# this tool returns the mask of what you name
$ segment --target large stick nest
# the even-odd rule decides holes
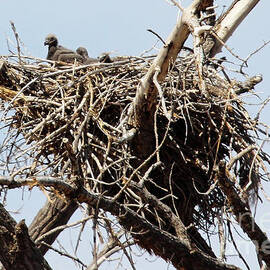
[[[129,185],[123,186],[131,180],[143,182],[149,191],[179,215],[185,225],[193,224],[197,229],[209,230],[222,206],[226,205],[226,198],[218,186],[217,172],[219,163],[225,161],[235,179],[234,187],[245,201],[252,194],[256,197],[258,185],[265,170],[264,162],[270,161],[257,145],[257,121],[251,118],[244,107],[240,97],[236,94],[242,91],[238,83],[223,78],[214,68],[208,67],[204,68],[204,78],[207,95],[198,88],[198,77],[194,67],[193,56],[184,57],[179,57],[170,69],[164,82],[160,86],[163,94],[159,96],[153,132],[155,136],[154,151],[150,158],[140,159],[134,150],[134,139],[139,132],[133,120],[132,105],[140,79],[145,75],[153,59],[152,57],[130,57],[111,64],[95,64],[91,66],[51,66],[33,61],[18,63],[7,58],[3,59],[0,75],[0,96],[3,101],[2,124],[6,137],[2,149],[1,165],[5,173],[17,178],[50,175],[78,185],[82,185],[93,192],[112,198],[117,194],[116,199],[139,213],[149,221],[165,230],[174,233],[170,223],[164,218]]]

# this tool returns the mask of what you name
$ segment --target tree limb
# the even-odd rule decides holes
[[[51,202],[47,201],[43,207],[39,211],[32,222],[29,227],[29,234],[34,242],[48,232],[59,226],[64,225],[68,222],[70,218],[77,209],[79,205],[75,201],[71,200],[66,201],[57,197],[53,196]],[[48,235],[44,238],[42,238],[42,241],[48,243],[46,244],[51,245],[63,230],[58,230],[53,233]],[[36,244],[39,248],[41,253],[45,255],[49,248],[45,245],[40,244],[42,243],[37,242]]]
[[[222,48],[224,43],[229,39],[236,29],[244,19],[256,5],[260,0],[235,0],[224,14],[218,19],[217,23],[214,28],[214,31],[218,38],[216,41],[214,46],[211,51],[210,56],[210,57],[214,57],[216,54],[220,52]]]
[[[219,165],[218,176],[219,186],[226,195],[232,211],[236,220],[242,229],[249,237],[255,245],[258,251],[258,255],[262,258],[268,267],[270,267],[270,257],[269,250],[270,242],[266,235],[260,228],[255,221],[249,208],[248,204],[243,201],[239,196],[237,191],[234,188],[234,183],[226,166],[224,161]]]

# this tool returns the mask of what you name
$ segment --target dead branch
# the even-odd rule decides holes
[[[233,179],[228,170],[225,163],[220,163],[219,168],[219,184],[223,191],[226,195],[230,205],[235,218],[240,226],[243,230],[249,237],[252,241],[257,248],[258,246],[258,253],[264,261],[269,268],[270,266],[270,254],[266,251],[268,248],[270,242],[266,235],[260,228],[255,221],[249,208],[248,204],[241,199],[238,194],[234,187],[233,183]]]
[[[259,1],[260,0],[251,0],[253,1],[247,0],[235,0],[223,15],[219,19],[216,24],[214,28],[214,31],[218,38],[216,41],[214,46],[211,51],[210,57],[214,57],[216,54],[220,52],[223,45],[227,41],[237,28],[240,24],[256,5]]]

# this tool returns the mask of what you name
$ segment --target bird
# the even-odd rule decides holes
[[[80,63],[83,63],[83,57],[74,52],[70,53],[66,52],[65,53],[61,52],[63,53],[59,53],[58,58],[57,56],[58,60],[59,61],[69,63],[74,63],[75,61],[75,60]]]
[[[109,55],[109,53],[103,53],[99,56],[98,60],[99,58],[99,62],[104,63],[112,63],[113,61]]]
[[[45,39],[44,46],[48,45],[48,50],[47,59],[49,60],[60,61],[68,63],[72,63],[76,60],[79,62],[83,62],[83,57],[75,52],[60,45],[58,45],[58,41],[57,37],[53,34],[48,34]]]
[[[89,57],[87,49],[84,47],[79,47],[76,49],[76,53],[83,57],[83,63],[86,64],[97,63],[98,61],[97,59]]]

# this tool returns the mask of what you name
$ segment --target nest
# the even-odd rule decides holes
[[[259,136],[256,132],[258,122],[249,116],[238,93],[240,93],[239,83],[230,81],[224,78],[213,68],[209,66],[204,68],[205,93],[198,88],[199,81],[192,55],[178,57],[160,86],[163,92],[158,99],[154,127],[154,147],[152,157],[142,157],[133,150],[139,132],[132,118],[132,106],[138,84],[151,65],[154,57],[128,57],[109,64],[96,64],[88,66],[52,66],[31,61],[18,64],[10,59],[3,59],[0,75],[0,96],[2,100],[2,119],[5,123],[2,128],[6,133],[6,138],[2,147],[2,166],[4,173],[16,178],[49,175],[71,183],[83,185],[87,189],[113,199],[131,178],[137,182],[143,182],[150,193],[167,205],[181,218],[185,225],[193,224],[197,228],[208,232],[221,208],[226,205],[226,197],[218,186],[217,171],[220,162],[226,162],[235,181],[234,186],[245,200],[252,194],[256,197],[259,183],[265,170],[264,162],[269,162],[267,155],[259,149],[256,143]],[[116,198],[119,202],[124,203],[152,223],[167,231],[174,232],[168,221],[159,214],[155,207],[146,203],[130,185]]]

